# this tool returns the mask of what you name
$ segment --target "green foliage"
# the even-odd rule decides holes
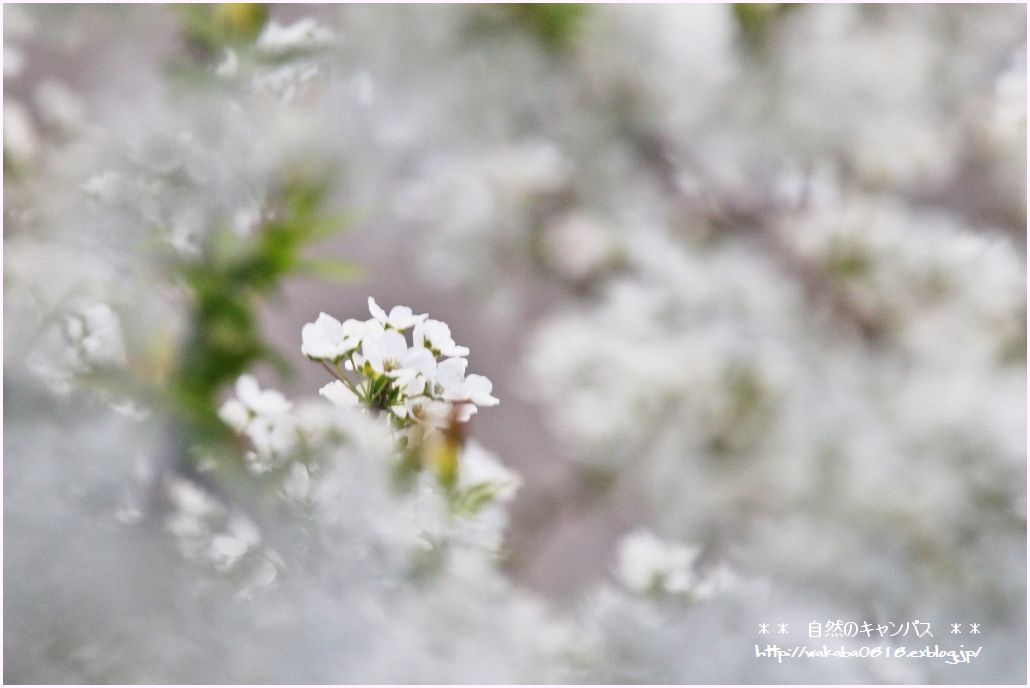
[[[455,491],[451,497],[450,506],[453,513],[460,515],[475,515],[485,506],[491,503],[497,493],[503,486],[492,483],[480,483],[459,491]]]
[[[751,48],[759,48],[764,45],[768,32],[779,19],[789,12],[795,9],[798,5],[786,4],[760,3],[734,3],[732,7],[734,15],[745,41],[746,45]]]
[[[219,4],[201,5],[193,4],[179,6],[183,31],[188,44],[195,50],[206,55],[218,54],[222,48],[237,46],[253,42],[260,33],[268,17],[267,5],[251,3],[223,3]]]
[[[514,20],[528,29],[547,47],[553,49],[564,49],[569,47],[588,9],[588,5],[559,3],[521,3],[507,6]]]
[[[327,186],[299,176],[283,186],[278,211],[249,237],[240,237],[224,227],[214,233],[199,259],[173,263],[173,268],[190,290],[193,302],[190,328],[169,381],[171,393],[192,440],[204,443],[226,437],[227,433],[217,416],[217,394],[228,384],[258,362],[269,362],[285,373],[290,370],[286,362],[265,340],[260,333],[257,310],[262,300],[273,294],[288,276],[317,273],[338,278],[352,278],[359,273],[352,264],[324,258],[313,261],[302,255],[306,247],[329,236],[341,227],[344,216],[322,214],[321,209]]]
[[[856,241],[840,238],[833,241],[830,247],[828,262],[830,277],[837,283],[844,283],[862,278],[868,275],[874,265],[874,261],[867,248]]]
[[[471,30],[483,37],[488,38],[513,29],[527,32],[539,41],[544,48],[553,52],[561,52],[570,49],[583,18],[590,9],[586,5],[544,3],[540,4],[517,3],[513,4],[486,5],[475,14]]]

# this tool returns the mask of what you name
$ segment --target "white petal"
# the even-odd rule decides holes
[[[357,405],[358,401],[357,397],[348,387],[338,380],[334,380],[319,389],[319,394],[326,398],[338,407],[347,408]]]
[[[478,408],[474,404],[468,403],[462,403],[455,406],[455,418],[457,422],[468,422],[472,416],[478,412]]]
[[[331,316],[323,312],[319,316],[314,323],[305,324],[302,330],[302,353],[310,358],[319,359],[335,359],[343,354],[342,343],[343,335],[341,323]]]
[[[371,295],[368,299],[368,306],[371,314],[379,323],[386,324],[388,321],[388,317],[386,313],[376,302]]]
[[[325,358],[326,354],[322,337],[320,332],[313,323],[307,323],[302,328],[302,345],[301,350],[302,354],[310,358],[317,359]]]
[[[444,322],[437,320],[430,319],[425,321],[425,330],[426,336],[434,346],[434,348],[438,348],[438,344],[451,340],[451,334],[449,326]]]
[[[397,305],[392,308],[389,315],[388,320],[392,327],[403,330],[414,324],[415,320],[410,307]]]
[[[426,384],[426,380],[423,376],[415,374],[410,376],[403,385],[402,391],[407,396],[416,396],[420,395],[424,392]]]
[[[442,428],[447,426],[452,406],[448,403],[434,400],[431,400],[422,404],[422,413],[420,420],[431,427]]]
[[[468,356],[469,350],[465,347],[458,347],[452,337],[449,326],[444,321],[426,320],[420,334],[423,340],[417,343],[423,346],[428,343],[429,347],[445,356]]]
[[[403,335],[395,331],[388,331],[377,341],[384,358],[395,361],[399,364],[408,349],[407,342]]]
[[[318,329],[316,325],[310,323],[303,326],[302,331],[302,345],[301,350],[303,355],[316,360],[325,359],[334,359],[335,348],[330,340],[326,337],[325,333]]]
[[[473,440],[468,442],[462,454],[459,481],[459,487],[465,489],[478,485],[491,485],[494,489],[494,498],[500,501],[511,501],[522,484],[522,479],[520,475],[503,465],[497,457]]]
[[[245,405],[252,408],[252,403],[260,393],[260,388],[255,378],[249,374],[245,374],[238,379],[235,386],[236,397]]]
[[[291,467],[288,475],[283,482],[283,490],[286,495],[293,499],[300,500],[305,499],[310,491],[311,483],[310,475],[304,465],[299,463],[294,463]]]
[[[221,406],[218,412],[219,418],[236,432],[242,432],[248,422],[250,415],[244,404],[237,399],[230,399]]]
[[[368,328],[365,322],[352,319],[348,319],[340,326],[341,338],[341,347],[344,354],[348,353],[353,350],[359,347],[363,338],[367,332]]]
[[[342,334],[346,337],[350,337],[352,336],[359,337],[363,336],[367,328],[366,322],[351,318],[344,321],[340,326]]]
[[[254,399],[251,405],[251,409],[257,414],[264,415],[277,415],[285,413],[292,407],[292,402],[288,401],[278,390],[262,390],[259,395]]]
[[[333,336],[337,335],[342,330],[342,325],[338,320],[324,312],[320,312],[320,313],[314,324],[321,330],[328,335]]]
[[[284,413],[292,407],[292,402],[288,401],[282,394],[274,390],[261,390],[255,378],[249,374],[245,374],[238,379],[235,388],[237,397],[245,406],[258,415],[275,415]]]
[[[467,367],[467,360],[463,358],[451,358],[442,362],[438,365],[436,381],[446,390],[458,386],[463,382],[465,371]]]
[[[470,351],[467,347],[454,345],[446,348],[440,348],[441,355],[449,357],[464,357],[469,355]]]
[[[638,592],[647,592],[657,583],[670,592],[681,592],[690,588],[694,581],[692,567],[698,550],[679,543],[668,543],[646,530],[639,530],[624,537],[619,545],[619,562],[618,575],[627,587]]]
[[[465,382],[470,393],[469,397],[472,402],[480,406],[494,406],[499,404],[499,400],[491,395],[493,386],[491,381],[483,375],[472,374],[467,377]]]
[[[382,373],[384,370],[384,357],[382,352],[378,345],[376,340],[367,338],[362,342],[362,350],[361,357],[362,363],[367,362],[375,372]]]
[[[436,376],[437,364],[435,358],[427,349],[418,346],[407,349],[400,362],[403,367],[414,371],[430,379]]]

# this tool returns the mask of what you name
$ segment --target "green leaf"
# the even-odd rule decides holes
[[[223,3],[207,5],[188,4],[179,7],[183,33],[188,43],[202,51],[215,54],[223,47],[236,46],[253,42],[260,33],[268,18],[267,6],[255,3]]]
[[[313,242],[328,238],[337,234],[348,228],[355,222],[357,214],[349,211],[342,211],[309,221],[305,227],[304,232],[308,240]]]
[[[473,515],[493,500],[499,488],[498,484],[486,482],[474,485],[456,494],[452,503],[452,507],[455,513]]]
[[[342,282],[350,282],[358,280],[364,277],[365,271],[362,267],[350,262],[336,259],[311,259],[299,261],[296,267],[297,274],[328,280]]]
[[[515,20],[534,33],[545,46],[551,49],[562,50],[570,46],[589,7],[579,4],[557,3],[521,3],[508,6]]]

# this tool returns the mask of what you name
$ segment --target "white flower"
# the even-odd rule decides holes
[[[319,388],[319,394],[324,397],[337,406],[344,408],[354,407],[358,402],[358,398],[352,390],[339,380],[335,380]]]
[[[209,558],[217,569],[224,572],[232,568],[248,550],[248,545],[242,539],[227,535],[217,535],[212,538],[208,553]]]
[[[289,26],[285,26],[273,21],[268,24],[262,32],[256,43],[258,50],[268,55],[276,56],[296,51],[303,51],[323,48],[331,44],[333,40],[333,32],[320,25],[311,17],[301,19]]]
[[[472,374],[467,376],[463,384],[458,389],[452,391],[456,399],[466,399],[474,404],[478,406],[489,407],[499,404],[499,399],[491,395],[493,386],[492,382],[486,377],[478,374]]]
[[[481,485],[490,485],[494,499],[505,502],[511,501],[522,484],[521,476],[504,466],[497,457],[475,441],[469,441],[462,454],[461,466],[458,487],[462,489],[468,489]]]
[[[461,358],[452,358],[441,362],[438,366],[436,381],[438,394],[445,395],[451,389],[456,388],[463,383],[465,376],[465,372],[467,365],[467,359]]]
[[[464,376],[467,360],[462,358],[451,358],[441,363],[438,369],[437,382],[440,388],[442,399],[450,401],[466,401],[479,406],[490,407],[498,404],[499,400],[491,394],[493,385],[491,381],[484,376],[475,374]]]
[[[404,415],[399,417],[407,417],[423,425],[435,428],[442,428],[447,427],[452,410],[452,404],[424,396],[409,398],[406,403]]]
[[[451,334],[449,326],[444,322],[432,319],[426,319],[415,324],[413,332],[413,339],[416,347],[426,347],[443,356],[454,357],[468,356],[469,352],[468,347],[457,346]]]
[[[39,139],[28,110],[20,102],[5,100],[3,107],[3,145],[5,158],[19,165],[29,163],[36,155],[39,148]]]
[[[323,313],[316,322],[305,325],[302,350],[316,360],[335,356],[357,343],[357,350],[343,362],[339,375],[354,374],[347,379],[330,382],[320,389],[320,394],[340,406],[348,407],[360,402],[379,410],[385,409],[398,420],[405,421],[397,427],[423,433],[428,428],[442,429],[453,423],[466,423],[480,406],[493,406],[500,402],[492,395],[492,382],[480,375],[466,375],[467,360],[460,356],[468,353],[468,348],[456,346],[446,323],[428,319],[427,314],[414,315],[409,307],[396,306],[388,313],[370,296],[368,303],[372,318],[362,323],[352,320],[341,323]],[[411,346],[404,331],[413,326]],[[226,409],[231,420],[233,409]]]
[[[408,351],[407,343],[404,337],[400,332],[393,330],[383,330],[369,327],[370,333],[366,335],[362,341],[361,350],[361,361],[370,365],[373,371],[380,374],[400,368],[402,359],[404,359]]]
[[[66,317],[65,331],[71,341],[76,344],[85,364],[103,366],[108,365],[121,365],[125,363],[126,357],[120,325],[117,315],[106,303],[94,303],[80,307],[75,315]]]
[[[84,106],[81,98],[71,90],[56,80],[45,80],[35,89],[34,98],[37,110],[44,124],[66,132],[78,130],[85,121]]]
[[[235,388],[238,399],[251,411],[257,415],[277,415],[285,413],[292,407],[292,403],[276,390],[261,390],[255,378],[250,375],[242,375],[237,381]]]
[[[314,323],[305,324],[302,330],[302,353],[306,356],[315,360],[337,360],[358,348],[367,329],[366,323],[353,319],[349,319],[342,323],[323,312],[319,316]]]
[[[275,415],[258,415],[249,422],[246,429],[246,435],[256,451],[247,456],[253,470],[260,472],[266,471],[281,463],[293,450],[298,438],[296,421],[289,412]]]
[[[218,412],[219,418],[236,432],[240,433],[244,431],[250,418],[250,413],[245,405],[237,399],[229,399],[220,407]]]
[[[418,315],[414,315],[410,307],[402,306],[394,306],[388,315],[377,303],[371,295],[368,299],[368,304],[370,312],[374,319],[384,326],[400,331],[405,330],[420,321],[426,318],[426,314]]]
[[[261,209],[256,205],[247,204],[239,208],[233,213],[232,226],[234,232],[241,236],[248,236],[254,232],[261,220]]]
[[[342,354],[339,350],[339,342],[342,338],[342,324],[331,316],[323,312],[318,317],[315,322],[305,324],[302,329],[302,353],[309,358],[318,359],[333,359]]]
[[[456,422],[464,423],[468,421],[472,416],[478,412],[476,405],[469,403],[461,403],[457,404],[452,404],[452,414]]]
[[[422,395],[407,398],[404,405],[391,407],[391,411],[398,417],[402,419],[406,418],[423,426],[439,429],[446,428],[451,422],[466,423],[479,410],[472,404],[466,403],[456,404]]]
[[[297,404],[291,412],[296,421],[298,432],[307,444],[322,444],[346,419],[336,412],[336,405],[327,397],[328,404],[321,401],[312,399],[303,401]],[[325,392],[320,395],[326,397]]]
[[[283,482],[282,487],[284,493],[290,498],[299,501],[307,499],[311,491],[312,481],[309,473],[306,467],[300,463],[294,463],[290,468],[289,473]]]
[[[261,473],[281,463],[293,450],[298,438],[297,422],[291,413],[292,403],[275,390],[261,390],[256,380],[251,375],[243,375],[237,381],[235,388],[237,398],[226,401],[218,411],[219,418],[238,433],[245,434],[254,448],[246,457],[251,469]]]
[[[411,347],[405,352],[400,361],[400,368],[386,373],[395,379],[394,385],[408,396],[417,396],[424,392],[427,384],[431,383],[435,377],[437,369],[437,363],[435,357],[426,349],[422,347]]]
[[[89,195],[96,198],[105,203],[112,203],[123,194],[127,192],[129,187],[123,175],[113,170],[108,170],[92,176],[83,183],[80,188]]]
[[[209,518],[220,511],[221,507],[214,499],[192,482],[181,478],[174,478],[167,488],[169,498],[177,510],[197,520]]]
[[[227,525],[226,532],[212,535],[206,556],[215,568],[223,572],[232,569],[242,557],[260,543],[261,537],[260,533],[251,521],[235,514]]]
[[[564,216],[547,225],[543,239],[548,262],[561,272],[563,276],[573,280],[585,280],[598,271],[612,258],[617,249],[613,230],[601,222],[582,212],[576,212]]]
[[[227,48],[225,52],[225,57],[222,62],[218,65],[215,71],[217,76],[226,79],[230,79],[236,76],[239,70],[239,59],[235,51]]]
[[[624,537],[618,546],[618,565],[617,574],[622,583],[629,589],[639,593],[648,593],[662,591],[675,594],[689,591],[695,583],[692,567],[698,553],[696,549],[682,544],[665,542],[648,530],[638,530]]]

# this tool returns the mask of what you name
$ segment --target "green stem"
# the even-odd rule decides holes
[[[360,398],[361,396],[358,392],[353,383],[341,372],[337,366],[335,370],[324,361],[320,361],[321,365],[335,378],[340,381],[356,396]]]
[[[332,375],[332,376],[341,381],[344,381],[344,378],[323,360],[319,363]]]

